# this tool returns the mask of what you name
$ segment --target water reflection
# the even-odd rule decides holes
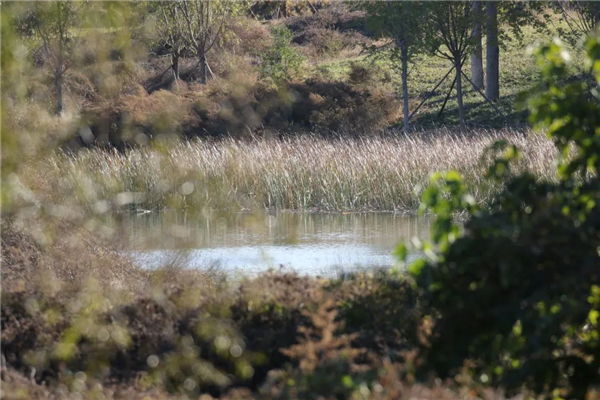
[[[389,213],[365,213],[331,214],[281,212],[277,213],[240,213],[196,215],[174,212],[163,212],[127,216],[117,224],[125,241],[125,247],[139,264],[150,268],[174,262],[187,267],[204,267],[217,265],[227,270],[235,270],[250,273],[281,265],[295,269],[302,273],[329,275],[334,272],[393,265],[395,261],[390,254],[399,242],[408,242],[415,236],[425,240],[429,234],[430,218],[397,215]]]

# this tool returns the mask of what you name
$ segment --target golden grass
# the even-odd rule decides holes
[[[431,173],[453,169],[460,172],[478,201],[485,202],[498,188],[487,185],[483,177],[492,157],[484,150],[498,139],[507,139],[519,147],[523,155],[516,167],[518,171],[527,170],[543,179],[553,179],[557,154],[553,143],[539,133],[508,130],[470,132],[462,134],[447,130],[438,130],[429,133],[406,136],[329,139],[306,137],[246,142],[229,139],[218,141],[194,141],[165,146],[138,148],[122,152],[99,150],[86,150],[73,155],[58,154],[30,167],[24,181],[46,198],[101,213],[127,206],[137,209],[182,208],[220,208],[241,209],[264,208],[334,211],[380,210],[413,211],[418,207],[421,193]]]

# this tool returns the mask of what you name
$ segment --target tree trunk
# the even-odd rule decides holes
[[[202,50],[203,49],[199,50],[199,72],[200,70],[199,82],[202,84],[206,84],[207,80],[207,79],[206,56],[204,51]]]
[[[484,86],[484,78],[482,54],[482,30],[481,26],[482,14],[482,4],[480,0],[475,0],[472,4],[473,23],[472,32],[472,40],[475,42],[471,54],[471,69],[472,81],[474,85],[474,89],[482,89]]]
[[[486,96],[491,100],[496,102],[499,98],[499,55],[498,32],[497,9],[497,4],[492,1],[486,3],[487,39],[486,37],[487,43],[486,49],[487,53],[486,59],[487,63],[486,70],[486,86],[485,90]]]
[[[462,88],[462,69],[461,60],[460,56],[455,56],[455,63],[456,81],[457,99],[459,115],[459,121],[461,129],[464,129],[465,125],[465,112],[463,103]]]
[[[175,80],[179,80],[180,79],[179,60],[179,55],[175,54],[172,54],[172,68],[174,75]]]
[[[61,116],[63,109],[63,105],[62,84],[62,74],[57,74],[55,79],[56,91],[56,109],[57,115]]]
[[[401,49],[402,76],[402,84],[403,106],[403,129],[404,133],[408,133],[411,128],[409,118],[410,118],[409,107],[408,84],[408,45],[406,40],[402,40],[400,45]]]

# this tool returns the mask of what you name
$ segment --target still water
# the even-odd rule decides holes
[[[394,266],[395,262],[392,252],[398,243],[409,243],[412,237],[427,239],[429,234],[430,218],[400,215],[389,213],[363,213],[331,214],[282,212],[278,213],[237,213],[201,215],[193,215],[175,212],[163,212],[125,216],[118,224],[124,250],[142,267],[151,268],[172,264],[192,268],[219,268],[227,271],[252,274],[271,268],[285,267],[304,274],[329,276],[358,269]]]

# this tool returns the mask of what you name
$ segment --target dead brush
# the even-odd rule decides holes
[[[305,316],[311,320],[310,325],[298,327],[298,332],[300,336],[297,344],[280,351],[292,360],[292,364],[284,370],[270,372],[265,385],[261,388],[261,392],[265,398],[280,399],[315,398],[330,399],[349,398],[355,390],[369,380],[372,373],[371,367],[366,362],[369,358],[366,350],[352,347],[352,342],[356,335],[337,334],[341,324],[336,322],[337,312],[334,308],[335,304],[334,300],[327,300],[322,303],[314,313],[305,312]]]
[[[350,361],[356,361],[361,354],[363,350],[351,348],[352,341],[356,338],[356,334],[346,335],[335,335],[340,323],[336,319],[338,312],[334,307],[334,300],[329,300],[322,303],[314,315],[306,311],[302,313],[307,317],[310,318],[312,326],[300,326],[297,331],[301,334],[299,343],[281,351],[291,359],[299,362],[298,367],[304,373],[312,373],[324,363],[328,363],[341,357]]]

